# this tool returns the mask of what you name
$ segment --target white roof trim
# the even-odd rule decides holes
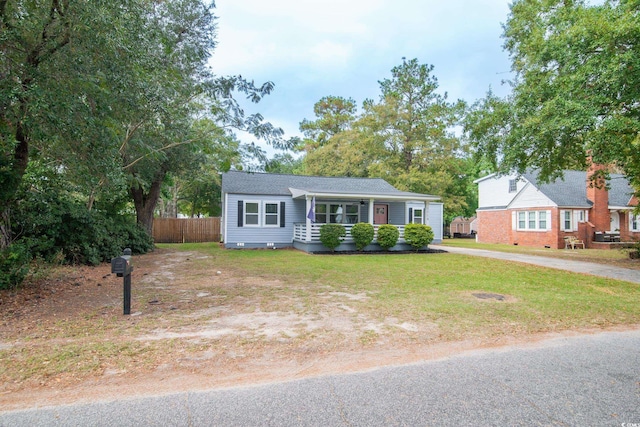
[[[497,173],[493,173],[483,177],[479,178],[473,181],[474,184],[476,184],[480,182],[494,177],[497,176]]]
[[[414,200],[419,201],[434,201],[442,199],[437,196],[406,192],[392,193],[365,193],[343,192],[337,192],[333,191],[329,192],[291,188],[289,188],[293,199],[312,197],[316,197],[340,199],[370,199],[387,200],[410,201]]]

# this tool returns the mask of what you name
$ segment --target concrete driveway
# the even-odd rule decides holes
[[[610,266],[601,264],[540,256],[492,251],[486,250],[454,247],[439,245],[429,245],[429,248],[443,250],[448,252],[476,256],[485,257],[531,264],[568,271],[621,280],[637,283],[640,283],[640,270],[636,270]]]

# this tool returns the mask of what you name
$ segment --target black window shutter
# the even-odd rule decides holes
[[[285,202],[280,202],[280,227],[285,227]]]
[[[238,227],[243,227],[243,202],[244,201],[240,200],[238,202]]]
[[[413,221],[413,208],[409,208],[409,223],[412,223]]]

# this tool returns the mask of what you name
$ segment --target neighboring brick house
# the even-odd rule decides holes
[[[627,242],[640,240],[640,215],[634,215],[633,208],[639,203],[624,175],[611,174],[607,186],[593,186],[589,177],[603,166],[595,165],[588,171],[564,171],[564,177],[548,184],[539,182],[537,173],[502,175],[493,174],[476,180],[479,196],[477,241],[487,243],[496,243],[557,248],[565,248],[565,236],[573,236],[584,241],[588,248],[604,248],[613,246],[608,243],[599,243],[606,240]]]

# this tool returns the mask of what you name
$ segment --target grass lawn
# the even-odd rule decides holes
[[[0,322],[0,406],[11,393],[32,393],[34,387],[69,387],[105,381],[114,374],[131,381],[156,375],[196,375],[218,381],[253,370],[254,375],[278,372],[284,366],[306,366],[330,358],[334,365],[351,355],[373,354],[373,361],[392,350],[401,355],[415,353],[443,343],[470,341],[479,343],[494,342],[507,337],[525,337],[531,334],[640,324],[640,285],[493,259],[451,254],[353,255],[311,255],[295,250],[226,250],[215,244],[160,245],[154,253],[134,257],[132,316],[122,316],[121,280],[108,275],[108,264],[86,270],[83,283],[72,282],[66,290],[54,286],[66,276],[81,277],[74,268],[60,268],[39,291],[41,297],[24,298],[24,307],[15,304],[22,291],[0,293]],[[480,298],[474,294],[502,298]],[[44,297],[43,289],[53,291]]]
[[[323,302],[314,296],[320,289],[355,294],[365,293],[369,298],[358,303],[358,309],[380,319],[392,316],[408,322],[431,322],[437,325],[442,339],[458,339],[478,334],[484,336],[493,334],[535,332],[579,327],[604,326],[625,323],[637,323],[640,319],[640,285],[509,262],[452,254],[360,255],[339,256],[331,255],[309,255],[295,250],[277,251],[247,251],[221,250],[214,245],[205,249],[222,265],[226,264],[241,268],[249,274],[276,278],[293,287],[303,282],[308,302],[319,310]],[[477,299],[471,294],[484,292],[507,296],[504,301],[490,301]]]

